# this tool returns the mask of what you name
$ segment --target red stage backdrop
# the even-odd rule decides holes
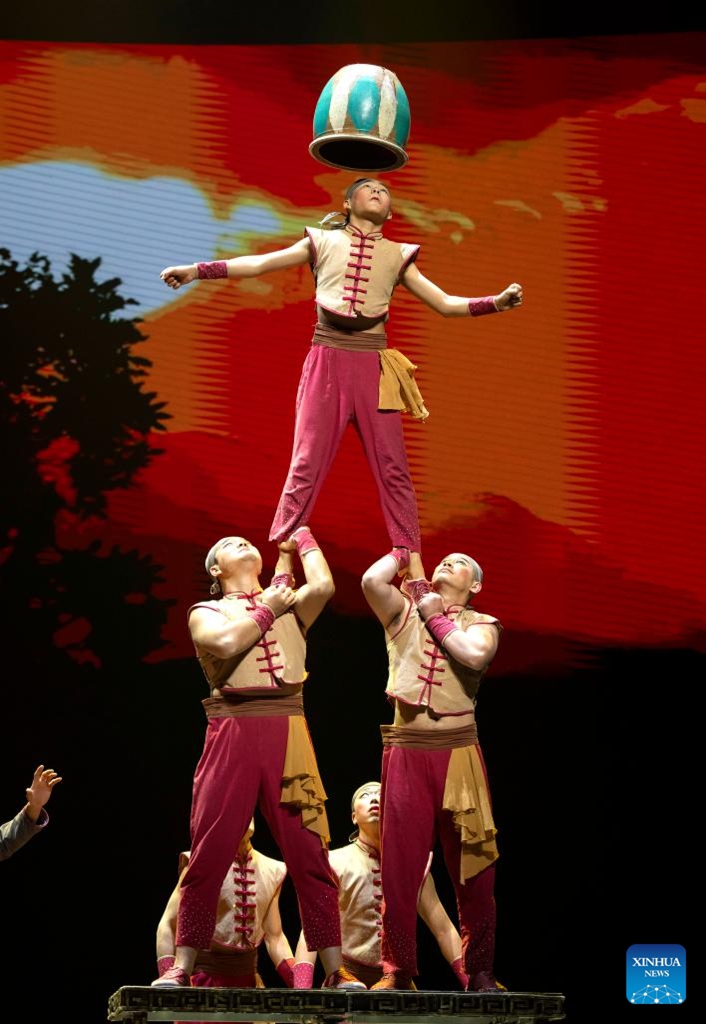
[[[414,361],[430,419],[404,423],[420,508],[427,572],[450,550],[468,550],[487,571],[482,601],[526,645],[507,644],[498,661],[521,669],[596,646],[698,647],[704,630],[704,348],[702,263],[706,216],[706,88],[700,59],[706,34],[663,36],[406,45],[196,46],[0,43],[0,244],[20,260],[42,251],[58,276],[73,253],[102,260],[100,275],[119,278],[148,339],[138,353],[151,361],[147,383],[172,417],[156,442],[162,449],[132,487],[111,494],[108,519],[80,525],[66,515],[60,534],[64,546],[121,545],[149,554],[165,567],[159,596],[175,600],[156,659],[191,656],[184,609],[207,592],[202,555],[222,534],[243,533],[260,546],[267,566],[276,559],[266,537],[289,461],[297,383],[316,317],[308,267],[243,282],[202,282],[172,294],[158,279],[163,266],[285,247],[340,204],[354,174],[325,167],[309,156],[314,108],[325,83],[343,64],[374,63],[393,69],[406,90],[412,115],[407,166],[385,176],[394,197],[389,237],[421,244],[419,269],[451,294],[484,295],[519,280],[526,291],[522,310],[479,320],[442,320],[399,287],[393,299],[388,341]],[[334,604],[343,612],[366,614],[358,583],[362,571],[388,547],[375,489],[355,433],[349,431],[310,523],[328,553],[339,585]]]

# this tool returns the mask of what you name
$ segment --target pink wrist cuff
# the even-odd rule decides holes
[[[436,642],[443,647],[445,638],[451,633],[456,631],[460,628],[442,612],[431,616],[425,620],[425,625],[428,631]]]
[[[248,611],[248,615],[257,625],[260,631],[262,637],[271,627],[275,619],[275,615],[271,608],[264,604],[260,604],[255,608]]]
[[[397,561],[398,571],[399,571],[408,567],[410,562],[410,552],[408,548],[396,546],[388,553]]]
[[[500,312],[497,307],[494,296],[487,296],[480,298],[472,298],[468,300],[468,307],[470,316],[475,317]]]
[[[228,274],[226,261],[203,262],[197,263],[197,273],[199,279],[212,279],[227,278]]]
[[[278,574],[273,575],[271,582],[271,586],[277,586],[282,585],[290,587],[293,587],[294,583],[294,578],[291,572],[283,572]]]
[[[400,589],[412,600],[415,605],[418,605],[420,601],[426,594],[431,593],[433,588],[428,580],[422,579],[413,580],[405,579],[402,583]]]
[[[315,540],[311,531],[308,527],[303,527],[293,533],[292,538],[296,544],[298,553],[300,558],[305,554],[312,550],[320,550],[320,546]]]
[[[294,987],[294,972],[293,970],[295,961],[293,957],[291,957],[280,961],[276,968],[278,974],[289,989]]]
[[[294,963],[293,972],[293,988],[298,989],[308,989],[312,987],[314,975],[314,965],[304,961]]]
[[[165,955],[166,956],[159,957],[157,961],[158,976],[161,978],[164,974],[174,966],[175,960],[175,956]]]

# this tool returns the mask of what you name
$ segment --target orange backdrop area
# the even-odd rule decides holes
[[[163,242],[152,236],[155,280],[163,266],[285,246],[339,205],[353,174],[319,165],[308,153],[315,104],[329,77],[343,64],[373,63],[392,68],[406,89],[412,116],[407,166],[386,176],[394,201],[388,237],[421,244],[419,270],[451,294],[486,295],[519,280],[526,298],[519,312],[479,319],[443,320],[399,287],[393,299],[388,341],[412,358],[430,416],[425,424],[405,419],[408,449],[419,500],[426,571],[449,550],[466,550],[484,565],[487,581],[478,606],[499,616],[512,634],[560,638],[577,645],[700,646],[704,631],[704,347],[702,263],[706,213],[706,81],[701,60],[706,34],[402,45],[196,46],[0,43],[0,168],[77,164],[109,176],[117,189],[164,181],[197,195],[216,230],[213,251],[196,251],[192,225],[175,200]],[[144,311],[142,355],[152,361],[149,383],[172,415],[158,455],[134,487],[111,497],[109,518],[63,540],[82,545],[95,537],[148,551],[165,566],[163,596],[177,598],[158,659],[189,654],[184,609],[206,591],[202,554],[222,534],[243,533],[260,546],[267,565],[275,562],[266,538],[289,461],[297,383],[315,319],[311,273],[304,267],[245,282],[200,282]],[[310,523],[335,569],[339,608],[361,613],[360,574],[389,547],[371,474],[351,429]],[[95,220],[89,197],[76,196],[75,219]],[[268,223],[267,237],[250,225]]]

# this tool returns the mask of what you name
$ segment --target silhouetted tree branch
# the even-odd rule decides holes
[[[164,431],[169,415],[153,391],[145,390],[150,361],[133,353],[136,346],[147,340],[138,327],[141,318],[120,316],[135,301],[119,294],[120,279],[96,280],[102,259],[87,260],[72,253],[67,271],[56,281],[48,258],[36,252],[22,266],[7,249],[0,249],[0,424],[5,455],[0,510],[0,566],[7,594],[13,595],[6,623],[14,640],[35,650],[63,652],[76,660],[102,665],[113,644],[112,661],[119,645],[119,661],[138,659],[158,646],[167,603],[152,597],[153,586],[161,580],[161,568],[136,552],[101,554],[99,542],[80,550],[65,550],[57,540],[57,525],[105,518],[109,492],[130,486],[136,476],[162,450],[153,445],[153,432]]]

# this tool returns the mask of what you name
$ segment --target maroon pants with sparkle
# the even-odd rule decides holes
[[[412,484],[404,442],[401,412],[378,410],[380,371],[378,351],[355,351],[314,344],[307,355],[298,388],[293,449],[288,473],[268,539],[279,543],[300,526],[308,524],[314,505],[340,445],[346,427],[352,423],[358,433],[377,486],[387,531],[393,546],[404,546],[420,552],[420,533],[416,498]]]
[[[303,826],[300,811],[280,803],[281,785],[288,735],[288,716],[209,718],[204,748],[194,776],[191,816],[191,856],[181,884],[181,894],[177,926],[176,944],[200,949],[209,947],[216,924],[217,906],[222,882],[258,805],[278,846],[296,890],[302,926],[309,948],[314,950],[341,945],[337,882],[319,836]]]
[[[446,866],[455,889],[465,971],[470,975],[483,971],[493,974],[496,918],[494,892],[495,864],[491,865],[464,883],[460,883],[460,837],[454,826],[451,812],[441,809],[451,749],[425,750],[391,746],[383,750],[381,802],[381,872],[383,900],[382,960],[385,972],[401,971],[413,976],[417,974],[417,908],[418,898],[430,852],[440,839]]]

